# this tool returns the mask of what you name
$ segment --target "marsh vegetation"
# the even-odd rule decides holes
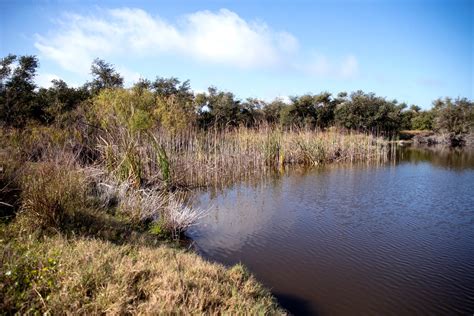
[[[193,208],[187,200],[186,192],[199,187],[216,187],[257,175],[261,176],[293,166],[314,166],[342,162],[387,162],[394,154],[389,142],[403,128],[437,128],[458,134],[470,133],[472,127],[473,103],[465,99],[439,101],[433,112],[433,120],[426,123],[428,114],[415,108],[407,110],[406,105],[359,91],[334,97],[327,93],[292,98],[289,105],[277,100],[268,104],[258,99],[238,100],[232,93],[210,88],[207,93],[193,94],[187,81],[159,78],[154,81],[142,80],[130,88],[123,88],[123,80],[110,64],[97,59],[92,66],[93,79],[81,87],[72,88],[62,81],[53,81],[52,87],[38,89],[34,82],[38,61],[34,56],[9,56],[2,59],[0,78],[0,212],[2,218],[0,267],[2,311],[23,313],[58,312],[68,305],[71,312],[90,313],[146,313],[153,310],[219,313],[259,312],[272,314],[282,312],[270,294],[240,264],[229,269],[205,261],[176,245],[184,233],[206,214],[207,210]],[[441,123],[453,119],[457,124]],[[412,125],[421,120],[423,125]]]

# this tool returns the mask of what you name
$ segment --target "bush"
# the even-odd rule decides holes
[[[434,112],[430,110],[431,111],[422,111],[416,114],[411,120],[411,128],[415,130],[432,130],[433,128],[433,124],[435,116]]]
[[[367,94],[361,91],[358,91],[351,94],[350,99],[338,105],[335,111],[335,118],[338,125],[346,128],[360,131],[376,133],[390,133],[399,131],[401,127],[402,119],[401,113],[403,106],[387,100],[372,93]]]
[[[156,108],[154,113],[159,120],[161,124],[166,130],[172,134],[175,134],[193,126],[196,121],[196,114],[194,111],[194,106],[191,99],[178,96],[179,95],[172,95],[168,97],[158,97],[156,103]]]
[[[130,132],[134,133],[146,130],[153,126],[155,122],[153,112],[155,104],[155,99],[153,95],[150,91],[146,90],[140,91],[117,88],[115,89],[103,89],[93,100],[92,105],[91,120],[98,125],[107,130],[112,131],[125,127]]]

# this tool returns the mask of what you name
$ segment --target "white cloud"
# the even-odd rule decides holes
[[[232,11],[222,9],[216,12],[200,11],[184,16],[181,23],[173,25],[140,9],[125,8],[103,11],[97,16],[83,16],[75,14],[68,14],[59,23],[59,29],[45,36],[37,35],[36,47],[44,57],[54,60],[67,70],[82,74],[89,73],[90,62],[96,57],[119,56],[132,53],[141,56],[151,56],[162,53],[175,53],[207,62],[220,63],[241,67],[260,67],[277,65],[289,53],[294,52],[298,45],[297,40],[289,33],[271,31],[265,23],[247,22]]]
[[[36,83],[39,87],[48,88],[52,86],[51,80],[58,80],[61,78],[60,77],[54,74],[48,73],[38,73],[38,74],[35,81]]]
[[[130,86],[139,81],[140,78],[143,78],[140,73],[133,71],[129,70],[129,69],[122,66],[117,66],[117,72],[124,78],[124,82],[125,86]]]
[[[247,21],[234,12],[224,9],[215,12],[207,11],[200,11],[185,15],[173,23],[169,22],[158,16],[153,16],[141,9],[122,8],[109,10],[99,10],[93,15],[66,14],[58,21],[56,29],[45,35],[37,35],[35,46],[40,51],[40,56],[57,62],[62,68],[81,75],[89,75],[91,62],[97,57],[108,59],[118,59],[132,55],[138,58],[151,58],[165,54],[193,59],[204,63],[225,65],[247,69],[275,67],[284,67],[301,72],[323,77],[350,78],[358,73],[357,59],[350,55],[341,60],[330,59],[323,55],[315,55],[310,58],[303,58],[298,39],[288,32],[273,31],[265,22]],[[139,75],[129,71],[125,81],[136,81]],[[293,60],[298,60],[298,65],[294,64]],[[118,65],[117,69],[126,69]]]

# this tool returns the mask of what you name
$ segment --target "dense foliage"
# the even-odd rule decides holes
[[[448,98],[435,100],[431,110],[423,110],[415,104],[408,108],[406,104],[360,91],[349,94],[343,92],[335,96],[327,92],[291,97],[289,103],[278,99],[271,102],[255,99],[239,100],[233,93],[221,91],[214,87],[210,87],[207,92],[195,94],[190,87],[189,81],[182,82],[176,78],[158,78],[154,81],[141,79],[130,89],[123,89],[123,79],[111,64],[99,59],[95,59],[91,67],[92,80],[77,88],[69,87],[63,80],[54,80],[48,89],[37,87],[34,81],[39,64],[36,56],[20,56],[8,55],[0,61],[0,124],[6,126],[21,127],[32,122],[43,124],[66,124],[70,120],[75,119],[73,114],[76,109],[93,109],[97,120],[112,119],[117,121],[113,124],[125,124],[132,130],[141,130],[153,125],[159,125],[173,133],[180,132],[191,126],[203,129],[213,128],[254,127],[263,124],[278,125],[284,128],[300,127],[315,129],[325,129],[331,126],[336,126],[352,130],[392,136],[401,130],[431,130],[456,134],[468,133],[472,130],[474,118],[474,102],[464,98],[453,100]],[[113,108],[113,113],[119,113],[121,117],[111,118],[106,115]],[[95,122],[99,127],[112,122]]]

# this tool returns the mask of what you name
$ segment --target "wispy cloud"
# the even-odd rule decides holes
[[[48,73],[38,73],[38,74],[35,81],[38,86],[41,87],[48,88],[52,86],[52,80],[59,80],[60,78],[59,76],[54,74]]]
[[[172,24],[159,16],[153,16],[141,9],[121,8],[109,10],[99,10],[93,15],[65,14],[57,23],[57,27],[47,34],[38,34],[35,46],[43,57],[55,61],[64,69],[83,75],[88,74],[91,61],[96,57],[104,58],[125,56],[133,54],[140,58],[148,58],[166,54],[194,59],[199,62],[214,64],[221,64],[239,68],[250,69],[284,67],[318,76],[334,76],[338,78],[351,78],[358,72],[358,64],[356,58],[350,55],[341,60],[333,60],[321,55],[311,59],[300,58],[304,53],[297,38],[289,32],[272,30],[266,23],[259,21],[247,21],[232,11],[224,9],[215,12],[207,11],[200,11],[183,16]],[[298,65],[292,64],[293,59],[301,61]]]
[[[329,59],[327,56],[319,54],[314,54],[307,61],[297,65],[296,67],[309,74],[314,76],[323,78],[342,79],[350,79],[354,78],[358,75],[359,71],[359,65],[356,57],[352,55],[348,55],[342,58],[338,59]]]

